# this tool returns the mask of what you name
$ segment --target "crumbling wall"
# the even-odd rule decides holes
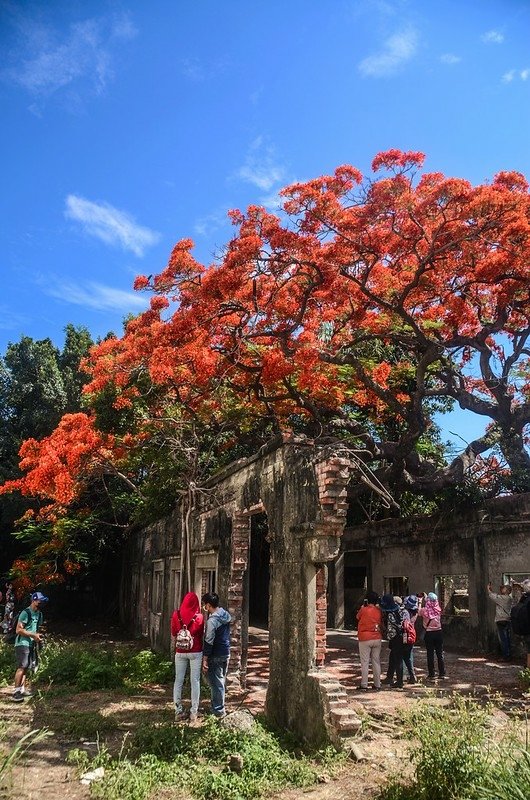
[[[204,587],[197,584],[198,566],[215,557],[218,594],[232,615],[230,675],[232,680],[244,685],[246,664],[245,652],[248,623],[248,599],[245,595],[245,581],[249,567],[250,519],[256,513],[266,513],[270,554],[269,638],[270,674],[266,704],[268,715],[277,723],[314,742],[321,742],[329,736],[322,713],[314,714],[315,683],[309,672],[324,663],[326,626],[326,564],[337,555],[346,513],[346,487],[350,477],[349,462],[328,449],[316,449],[310,441],[280,439],[262,448],[254,457],[236,462],[215,476],[201,491],[189,516],[190,534],[188,559],[182,536],[182,522],[178,508],[171,517],[132,535],[126,551],[122,596],[123,618],[137,634],[148,634],[152,647],[162,651],[169,647],[169,624],[175,601],[171,575],[179,564],[185,584],[200,593]]]
[[[346,529],[341,542],[341,551],[366,550],[370,588],[380,592],[385,591],[385,580],[390,576],[408,576],[410,592],[433,591],[435,578],[439,576],[467,575],[469,588],[469,613],[455,615],[449,608],[444,615],[445,642],[450,646],[486,651],[496,648],[494,604],[489,601],[486,588],[490,581],[496,591],[505,574],[530,573],[530,494],[515,496],[498,498],[476,508],[471,508],[457,513],[415,518],[411,520],[386,520]],[[340,607],[341,597],[331,612],[335,618],[345,612]]]

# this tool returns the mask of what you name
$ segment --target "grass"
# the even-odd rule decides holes
[[[105,778],[92,786],[92,795],[103,800],[145,800],[153,794],[169,787],[180,787],[197,800],[244,800],[261,797],[288,787],[307,787],[313,785],[323,772],[331,773],[343,757],[327,751],[305,755],[288,750],[276,734],[257,721],[251,733],[234,732],[220,725],[214,720],[207,720],[203,728],[195,729],[162,724],[140,726],[131,739],[125,756],[123,752],[115,759],[104,747],[92,761],[81,750],[72,751],[70,758],[82,771],[100,766],[105,766]],[[230,756],[239,755],[241,771],[232,771],[228,765]]]
[[[530,751],[527,738],[524,744],[510,731],[505,731],[499,742],[493,742],[489,720],[491,709],[469,698],[454,696],[449,707],[441,708],[428,703],[419,704],[405,717],[404,725],[414,740],[410,750],[410,760],[413,766],[413,778],[405,782],[402,775],[396,775],[381,792],[378,800],[528,800],[530,781]]]

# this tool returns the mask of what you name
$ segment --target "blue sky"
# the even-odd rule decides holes
[[[66,323],[85,324],[95,337],[120,328],[124,314],[142,309],[145,299],[131,290],[134,275],[159,272],[176,240],[186,235],[195,239],[197,256],[208,261],[230,234],[225,211],[257,202],[274,206],[276,192],[287,183],[325,173],[346,162],[366,170],[376,152],[393,147],[425,151],[428,168],[482,182],[503,168],[530,173],[530,4],[525,0],[409,0],[270,0],[261,3],[166,0],[146,2],[0,2],[0,87],[2,174],[0,229],[0,351],[24,334],[61,343]],[[473,429],[456,414],[453,427],[468,440]]]

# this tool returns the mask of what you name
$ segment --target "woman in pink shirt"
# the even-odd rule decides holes
[[[381,666],[380,662],[382,631],[382,613],[378,605],[379,597],[376,592],[369,591],[365,603],[357,612],[359,652],[361,665],[361,683],[358,689],[362,691],[368,691],[368,678],[370,662],[372,666],[374,689],[379,692],[381,685]]]
[[[424,607],[419,609],[418,616],[422,618],[425,633],[424,638],[427,654],[428,678],[431,680],[436,678],[435,672],[434,657],[436,652],[438,668],[438,674],[440,679],[446,679],[443,645],[443,635],[441,621],[442,610],[438,602],[437,596],[434,592],[430,592],[424,600]]]

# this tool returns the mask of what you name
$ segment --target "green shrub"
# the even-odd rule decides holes
[[[105,778],[93,786],[92,793],[103,800],[144,800],[165,787],[182,787],[197,800],[245,800],[260,797],[289,786],[304,787],[315,783],[321,770],[310,757],[302,756],[295,758],[292,753],[285,749],[275,735],[257,723],[252,733],[234,732],[220,725],[214,720],[208,720],[200,729],[176,728],[172,725],[153,725],[140,727],[133,736],[128,756],[112,759],[105,753],[89,763],[84,755],[76,751],[70,757],[83,769],[105,766]],[[236,752],[242,757],[242,770],[240,775],[227,769],[227,759]],[[319,754],[331,772],[333,760],[330,753]]]
[[[15,670],[15,662],[13,645],[8,645],[0,639],[0,686],[6,686],[13,683]]]
[[[455,696],[449,709],[423,704],[413,708],[404,723],[419,742],[412,747],[410,756],[414,769],[414,780],[408,785],[402,785],[400,777],[392,781],[381,794],[382,800],[470,800],[476,796],[476,787],[480,784],[490,767],[486,741],[488,712],[471,699]]]
[[[117,647],[109,645],[95,646],[91,643],[69,643],[59,640],[51,640],[42,651],[40,668],[36,675],[36,681],[42,685],[51,684],[55,687],[72,686],[82,691],[113,689],[137,689],[148,683],[166,683],[173,679],[173,664],[165,658],[148,650],[136,651],[126,647]]]
[[[121,673],[121,666],[117,662],[112,652],[103,650],[98,653],[87,651],[82,653],[79,665],[79,672],[76,679],[76,685],[83,691],[88,691],[102,689],[113,689],[123,687],[123,679]]]
[[[126,683],[134,687],[140,686],[150,683],[161,683],[163,684],[171,682],[174,676],[174,664],[166,658],[149,650],[142,650],[131,655],[126,659],[122,658],[122,662],[126,664],[126,671],[124,676]]]

